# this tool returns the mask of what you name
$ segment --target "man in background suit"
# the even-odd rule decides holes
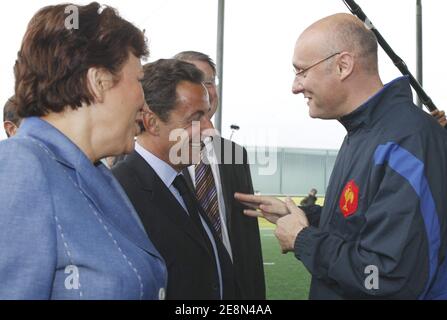
[[[234,266],[236,280],[240,290],[242,299],[265,299],[265,285],[262,254],[258,223],[256,218],[248,217],[243,214],[244,207],[233,198],[234,192],[243,192],[253,193],[253,186],[245,148],[219,136],[214,136],[211,142],[206,144],[206,154],[212,159],[207,159],[209,164],[203,163],[189,167],[184,173],[191,189],[195,191],[198,198],[211,220],[215,220],[214,225],[232,259]],[[216,84],[216,66],[209,56],[200,52],[192,51],[184,51],[174,56],[174,58],[192,63],[205,74],[204,84],[208,91],[211,109],[207,117],[212,118],[217,109],[218,99]]]
[[[14,96],[10,98],[9,98],[6,103],[3,110],[3,124],[5,132],[8,138],[14,136],[17,131],[21,121],[21,118],[17,115],[16,105],[14,101]]]
[[[112,171],[123,187],[138,213],[145,228],[151,239],[165,260],[168,270],[167,299],[185,300],[196,299],[237,299],[231,258],[213,229],[210,222],[187,185],[181,171],[192,163],[193,158],[200,155],[201,143],[205,131],[213,128],[208,116],[210,106],[207,92],[203,84],[203,74],[193,64],[173,59],[167,59],[144,65],[143,89],[148,107],[143,118],[144,130],[137,138],[135,151],[114,167]],[[200,124],[199,131],[194,129],[196,124]]]

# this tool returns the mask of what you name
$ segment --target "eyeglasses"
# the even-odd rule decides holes
[[[207,87],[214,86],[218,86],[219,84],[219,78],[217,77],[212,78],[214,79],[205,79],[203,82],[203,84]]]
[[[294,70],[296,80],[298,77],[306,78],[306,72],[312,68],[329,59],[341,53],[342,52],[336,52],[325,58],[320,60],[306,68],[298,71],[295,67]]]

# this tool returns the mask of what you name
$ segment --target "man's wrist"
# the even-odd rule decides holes
[[[310,247],[311,235],[315,228],[311,226],[307,226],[300,230],[297,235],[295,240],[294,247],[294,251],[296,258],[301,260],[301,257],[305,255],[309,255],[310,254],[309,249]]]
[[[290,248],[290,251],[295,251],[296,245],[297,240],[300,233],[300,232],[306,228],[306,226],[304,226],[299,229],[298,230],[295,237],[294,238],[292,242],[292,244]]]

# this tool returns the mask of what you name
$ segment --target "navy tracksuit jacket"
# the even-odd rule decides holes
[[[318,228],[310,226],[299,233],[295,243],[295,254],[313,275],[309,299],[366,299],[370,298],[413,299],[447,299],[447,264],[445,259],[447,248],[447,132],[433,118],[413,104],[410,86],[406,77],[401,77],[388,84],[380,91],[352,113],[339,119],[348,131],[338,155],[329,184]]]

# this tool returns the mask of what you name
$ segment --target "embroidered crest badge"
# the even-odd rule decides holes
[[[355,213],[357,209],[358,206],[359,188],[356,184],[354,180],[350,180],[346,185],[343,190],[339,201],[339,205],[340,209],[344,216],[346,218]]]

